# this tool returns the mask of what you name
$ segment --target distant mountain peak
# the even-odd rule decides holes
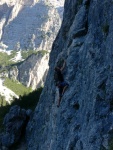
[[[24,50],[28,49],[27,50],[31,49],[36,50],[51,50],[51,47],[60,27],[62,20],[62,16],[63,10],[64,0],[47,0],[49,1],[43,0],[1,0],[0,3],[0,43],[3,43],[8,48],[5,50],[18,50],[18,44],[20,45],[19,49]]]

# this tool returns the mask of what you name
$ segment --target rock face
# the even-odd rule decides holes
[[[60,27],[62,19],[63,11],[64,0],[31,0],[1,0],[0,3],[0,51],[13,50],[19,50],[19,52],[23,50],[45,50],[49,52],[50,52],[52,44]],[[47,55],[43,57],[37,55],[32,55],[20,65],[13,67],[12,66],[8,73],[6,73],[7,76],[14,79],[17,79],[26,86],[28,87],[30,86],[34,89],[43,85],[45,80],[48,68],[48,62],[49,56]],[[4,75],[4,71],[0,76]]]
[[[4,123],[3,123],[5,127],[5,132],[2,136],[1,138],[1,142],[2,146],[9,147],[13,145],[19,141],[21,136],[22,136],[23,132],[25,132],[25,128],[27,124],[31,114],[32,114],[32,111],[30,110],[21,109],[19,106],[16,105],[12,107],[11,108],[8,114],[7,113],[4,119]]]
[[[41,54],[37,55],[33,55],[31,56],[25,61],[20,65],[16,68],[18,68],[18,74],[17,79],[26,86],[28,87],[32,87],[32,89],[35,89],[40,87],[43,86],[47,75],[48,69],[49,65],[48,67],[49,54],[45,54],[44,56]]]
[[[4,78],[7,77],[16,81],[16,80],[23,84],[24,86],[32,88],[34,90],[38,88],[43,87],[45,82],[49,67],[48,64],[49,57],[49,53],[47,52],[43,52],[39,51],[37,54],[33,54],[28,57],[25,61],[15,64],[17,65],[7,66],[7,67],[0,69],[2,70],[0,74],[0,94],[4,99],[5,100],[10,104],[13,99],[13,97],[19,98],[19,95],[17,95],[12,91],[4,85]]]
[[[35,89],[40,87],[43,86],[46,78],[49,66],[48,67],[49,53],[45,54],[38,53],[40,54],[33,54],[26,59],[26,60],[19,64],[12,67],[9,67],[8,71],[6,75],[10,78],[16,80],[17,80],[27,87],[32,87],[32,89]]]
[[[8,77],[9,78],[14,80],[14,81],[16,80],[23,84],[23,85],[27,87],[31,87],[34,91],[37,88],[43,87],[45,82],[49,67],[48,64],[49,57],[49,53],[43,53],[39,52],[38,54],[33,54],[26,59],[26,60],[22,62],[17,65],[11,66],[6,67],[3,71],[4,72],[0,73],[0,95],[4,97],[4,98],[9,104],[13,99],[13,97],[19,98],[19,96],[17,95],[12,91],[6,87],[4,85],[4,80],[2,78]]]
[[[62,18],[64,0],[58,0],[57,2],[54,0],[47,0],[49,1],[43,0],[1,0],[0,3],[0,45],[1,49],[12,50],[17,50],[22,49],[27,50],[31,49],[46,50],[51,50],[51,46],[53,42],[60,27]]]
[[[27,128],[27,132],[28,150],[73,150],[105,150],[112,149],[111,144],[113,136],[113,68],[113,10],[112,0],[91,0],[93,1],[87,0],[80,1],[76,0],[65,0],[65,6],[63,22],[59,33],[53,45],[49,63],[50,67],[44,89],[39,102],[35,110],[34,116],[29,123]],[[66,62],[65,72],[64,76],[68,83],[69,83],[69,87],[63,96],[61,103],[59,108],[56,107],[57,100],[56,89],[53,76],[54,72],[54,67],[61,58],[64,58]]]

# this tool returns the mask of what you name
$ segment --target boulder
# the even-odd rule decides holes
[[[20,106],[14,105],[16,106],[11,107],[9,113],[7,113],[4,119],[3,123],[5,127],[5,131],[1,139],[2,145],[8,147],[9,147],[18,142],[21,136],[25,133],[25,129],[29,119],[32,112],[31,110],[27,110],[26,112],[26,110],[19,107]]]

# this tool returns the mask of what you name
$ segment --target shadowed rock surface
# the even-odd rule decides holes
[[[111,145],[112,140],[113,136],[113,0],[81,0],[83,1],[75,0],[66,0],[65,5],[63,22],[59,33],[53,45],[49,63],[50,67],[44,89],[39,102],[35,110],[34,116],[29,123],[27,129],[27,134],[28,150],[96,150],[112,150]],[[56,107],[57,102],[56,88],[53,81],[54,81],[53,74],[54,76],[54,68],[58,61],[63,58],[64,58],[66,62],[65,73],[65,80],[69,82],[69,87],[63,96],[61,104],[59,108]]]
[[[31,110],[27,110],[27,111],[24,109],[22,109],[18,106],[16,105],[12,107],[11,108],[9,112],[10,113],[7,113],[4,119],[4,122],[3,123],[5,128],[5,132],[1,135],[3,136],[0,136],[1,141],[1,145],[7,148],[9,148],[21,140],[22,139],[20,139],[25,132],[25,129],[29,119],[32,112]]]

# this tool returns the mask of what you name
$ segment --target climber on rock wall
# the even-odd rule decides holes
[[[68,88],[69,84],[68,83],[64,81],[65,82],[58,82],[56,86],[58,87],[59,91],[59,95],[57,107],[61,106],[60,105],[61,99],[66,89]]]
[[[64,81],[64,78],[62,72],[66,64],[66,63],[63,59],[63,64],[61,68],[57,66],[56,68],[55,66],[55,70],[54,77],[55,85],[58,87],[59,91],[59,95],[57,107],[61,106],[60,105],[61,99],[65,91],[69,85],[68,83]]]

